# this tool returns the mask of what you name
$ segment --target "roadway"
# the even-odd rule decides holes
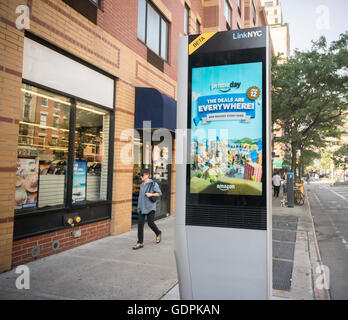
[[[305,187],[307,189],[316,231],[321,258],[324,265],[328,266],[330,283],[330,290],[331,298],[335,300],[348,299],[348,187],[333,187],[326,183],[311,183]]]

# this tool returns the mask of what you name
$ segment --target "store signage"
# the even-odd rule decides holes
[[[212,37],[217,33],[215,32],[209,32],[211,33],[206,33],[198,36],[195,40],[190,43],[189,48],[189,55],[191,54],[203,45]]]
[[[73,190],[72,194],[72,198],[73,202],[85,201],[86,199],[87,174],[87,163],[84,161],[75,161],[74,163],[73,184],[72,190]]]
[[[258,31],[253,31],[238,33],[233,33],[233,35],[232,36],[234,40],[243,39],[245,39],[257,37],[262,37],[263,33],[261,30],[256,30]]]
[[[219,89],[222,92],[227,92],[231,90],[233,88],[239,88],[241,84],[241,82],[235,82],[233,81],[229,83],[216,83],[211,85],[211,90]]]

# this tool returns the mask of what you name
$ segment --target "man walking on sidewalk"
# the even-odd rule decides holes
[[[278,173],[279,172],[276,172],[272,179],[272,183],[274,187],[274,197],[277,197],[278,199],[279,195],[280,188],[281,182],[281,178]]]
[[[158,197],[162,194],[158,184],[148,177],[151,175],[149,169],[143,169],[140,174],[142,182],[140,189],[138,201],[138,206],[137,210],[138,214],[138,240],[137,244],[133,246],[134,251],[135,250],[143,247],[143,238],[144,228],[145,216],[147,216],[148,225],[153,231],[156,235],[156,243],[159,243],[161,240],[161,236],[162,232],[158,228],[154,222],[155,213],[156,207],[156,203],[150,200],[151,197]]]

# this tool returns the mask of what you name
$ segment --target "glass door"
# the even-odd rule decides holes
[[[169,152],[167,147],[159,148],[158,143],[154,143],[152,149],[153,153],[152,164],[152,179],[157,182],[162,192],[162,195],[159,201],[157,201],[157,208],[155,217],[162,217],[170,215],[170,177],[171,167],[169,163]]]
[[[143,138],[139,140],[135,139],[134,143],[138,144],[139,148],[136,148],[140,154],[135,154],[135,161],[133,169],[133,183],[132,206],[132,221],[135,222],[138,218],[136,209],[137,210],[138,199],[141,181],[139,173],[142,169],[146,168],[150,170],[153,181],[157,182],[161,190],[162,195],[156,204],[156,211],[155,218],[161,218],[170,215],[170,180],[171,166],[169,163],[169,154],[167,146],[160,149],[159,142],[152,142],[152,145],[148,144],[145,149],[145,153],[143,157]]]

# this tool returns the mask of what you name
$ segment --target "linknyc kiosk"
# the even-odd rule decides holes
[[[255,28],[188,36],[179,38],[177,136],[175,226],[175,251],[181,299],[270,299],[272,286],[271,223],[271,123],[270,92],[270,42],[268,27]]]

